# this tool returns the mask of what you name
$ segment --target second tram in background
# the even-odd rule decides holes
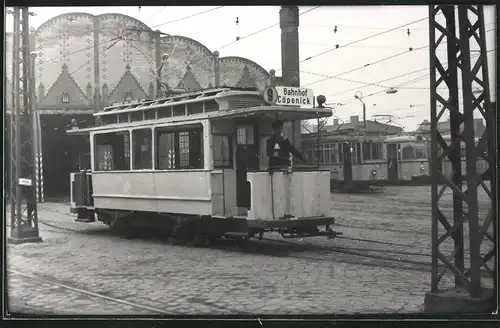
[[[381,136],[377,139],[363,142],[361,136],[340,134],[326,136],[326,142],[316,143],[312,138],[306,153],[309,163],[317,163],[322,168],[330,169],[333,190],[337,187],[357,186],[410,185],[430,184],[430,168],[429,164],[430,140],[422,135],[409,135]],[[446,157],[442,162],[443,173],[447,176],[452,174],[451,163]],[[466,145],[462,143],[461,147],[462,163],[462,172],[466,173],[465,161]],[[480,159],[477,163],[477,170],[481,173],[486,171],[487,167],[486,161]],[[443,139],[450,145],[450,135],[444,135]],[[476,143],[480,140],[476,137]]]

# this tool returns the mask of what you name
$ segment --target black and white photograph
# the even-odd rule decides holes
[[[308,5],[118,6],[6,7],[4,29],[4,233],[5,317],[114,316],[152,317],[165,316],[265,317],[355,315],[493,314],[497,308],[497,94],[497,5]]]

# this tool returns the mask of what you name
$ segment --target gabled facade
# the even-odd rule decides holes
[[[131,68],[128,63],[125,68],[125,72],[117,84],[114,90],[109,93],[109,97],[103,90],[103,105],[107,106],[108,105],[115,102],[119,102],[130,101],[138,99],[143,99],[148,98],[148,94],[146,92],[142,87],[130,70]]]
[[[46,92],[42,85],[39,86],[38,104],[37,106],[39,109],[60,107],[61,108],[92,108],[92,97],[91,90],[87,89],[89,94],[86,95],[80,88],[68,70],[68,66],[64,63],[61,68],[62,71],[52,86]]]

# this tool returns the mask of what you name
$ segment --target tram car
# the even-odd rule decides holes
[[[392,162],[397,165],[393,166],[392,171],[392,177],[401,180],[408,180],[409,176],[413,180],[421,179],[429,182],[430,172],[429,162],[430,152],[430,139],[420,136],[401,136],[386,139],[384,142],[387,146],[387,151],[389,160],[388,165]],[[444,175],[448,177],[452,175],[452,164],[446,156],[441,163],[441,169]],[[461,154],[461,169],[464,179],[466,171],[466,147],[464,142],[461,142],[460,152]],[[487,162],[483,158],[476,162],[476,171],[481,174],[485,172],[487,168]],[[451,135],[443,135],[443,140],[449,145],[451,142]],[[480,138],[475,138],[476,146]],[[442,150],[438,146],[438,152],[442,154]],[[391,167],[387,169],[391,172]]]
[[[362,142],[361,137],[353,135],[328,136],[328,143],[320,143],[313,145],[307,155],[311,163],[317,162],[319,167],[326,168],[331,171],[332,188],[350,184],[356,186],[375,186],[407,184],[430,184],[430,168],[429,164],[430,146],[430,139],[420,135],[404,135],[373,138],[369,141]],[[451,162],[445,157],[442,161],[442,170],[446,177],[452,174]],[[482,174],[487,168],[486,160],[478,160],[477,165],[477,171]],[[465,143],[461,144],[462,171],[465,175],[466,170],[465,161]],[[449,144],[451,140],[450,135],[444,135],[443,139]]]
[[[331,227],[336,222],[330,214],[330,170],[304,165],[296,165],[276,170],[269,170],[265,142],[272,134],[272,125],[277,119],[283,122],[331,116],[331,110],[324,108],[308,108],[267,105],[260,91],[239,90],[234,88],[219,88],[181,94],[163,99],[111,106],[93,115],[101,122],[100,126],[80,129],[76,127],[68,130],[68,134],[90,134],[92,163],[90,170],[71,173],[71,212],[76,213],[80,222],[93,222],[97,219],[115,229],[146,227],[161,230],[182,244],[205,245],[222,236],[246,239],[257,236],[261,238],[264,232],[277,231],[285,238],[316,236],[336,237]]]

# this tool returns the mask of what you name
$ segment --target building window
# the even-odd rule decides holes
[[[129,103],[131,102],[133,98],[132,97],[132,92],[125,92],[125,102],[129,102]]]
[[[165,130],[161,129],[157,130],[157,148],[156,169],[199,169],[203,168],[203,138],[202,127],[198,127],[196,128],[192,128],[173,131]]]
[[[95,163],[96,171],[115,171],[130,170],[130,136],[128,131],[122,131],[122,132],[99,134],[95,135],[94,139],[95,145]]]
[[[151,129],[140,129],[132,131],[132,135],[133,153],[132,161],[133,165],[133,169],[137,170],[152,169],[152,133]]]
[[[66,104],[69,103],[70,99],[69,94],[70,93],[64,92],[63,91],[61,99],[62,103]]]
[[[213,135],[213,154],[214,168],[233,168],[232,153],[232,149],[231,144],[232,146],[231,137],[228,135]]]

